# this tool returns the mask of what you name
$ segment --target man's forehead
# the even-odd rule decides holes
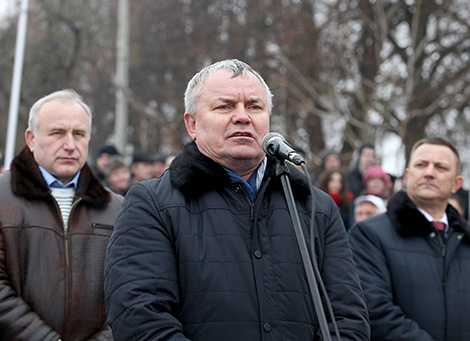
[[[207,85],[216,85],[219,89],[222,88],[229,87],[234,84],[238,84],[239,82],[243,82],[244,87],[250,83],[250,88],[254,86],[263,88],[262,84],[256,75],[249,71],[235,75],[230,71],[224,69],[220,69],[207,76],[203,84],[203,89]],[[224,82],[222,87],[220,84],[217,84],[218,81],[222,81]]]
[[[57,129],[72,129],[75,131],[90,131],[90,120],[88,115],[84,109],[77,103],[73,102],[68,102],[68,104],[75,105],[75,104],[84,111],[78,114],[74,111],[69,113],[67,108],[55,108],[51,110],[47,107],[44,108],[44,106],[40,109],[46,109],[38,112],[38,129],[54,130]],[[46,104],[50,102],[44,103]]]
[[[422,161],[431,162],[448,163],[455,162],[457,158],[456,156],[449,147],[442,145],[422,144],[412,153],[411,158],[412,162]]]
[[[50,107],[54,107],[54,108],[62,106],[70,106],[77,105],[81,107],[77,102],[71,99],[65,98],[55,98],[47,101],[43,103],[39,110],[39,112],[44,111],[46,111],[42,109],[50,109]]]

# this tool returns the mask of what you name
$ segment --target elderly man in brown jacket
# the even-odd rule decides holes
[[[91,125],[91,111],[78,94],[72,90],[60,90],[40,99],[31,108],[28,128],[25,134],[27,145],[12,162],[10,170],[0,175],[0,273],[0,340],[113,340],[106,321],[103,294],[103,267],[105,251],[122,199],[103,187],[86,163]]]

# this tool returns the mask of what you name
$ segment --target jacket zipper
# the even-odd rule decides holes
[[[446,295],[447,289],[446,284],[447,282],[446,277],[447,279],[446,272],[447,274],[446,267],[446,252],[448,239],[450,236],[450,232],[447,236],[445,231],[444,236],[445,240],[442,239],[442,235],[444,234],[437,231],[438,239],[442,249],[441,254],[441,255],[443,259],[443,278],[441,279],[441,283],[444,293],[444,297],[445,311],[447,311],[447,293]],[[444,339],[448,338],[446,336],[447,332],[445,329],[444,334],[445,335]],[[445,322],[447,326],[447,321],[445,321]]]
[[[70,302],[69,302],[71,287],[70,263],[70,259],[69,252],[70,254],[69,235],[69,222],[70,222],[73,210],[82,199],[78,198],[72,205],[71,210],[70,208],[69,218],[66,226],[65,227],[64,222],[60,208],[57,202],[53,196],[52,197],[54,202],[57,210],[62,221],[62,227],[64,230],[64,238],[65,260],[65,265],[66,277],[67,286],[65,292],[65,317],[63,326],[63,330],[66,330],[66,324],[68,319],[69,309]]]
[[[445,242],[442,240],[442,236],[440,232],[438,231],[435,232],[438,238],[441,248],[441,256],[445,259],[446,251],[447,242]]]
[[[254,219],[254,205],[251,201],[251,200],[248,195],[245,189],[244,189],[242,185],[238,184],[237,185],[235,189],[236,192],[242,191],[246,199],[250,206],[250,220],[253,221]]]
[[[235,191],[237,192],[241,190],[244,194],[244,195],[250,206],[250,218],[252,222],[255,220],[255,212],[254,214],[255,208],[255,203],[250,201],[251,200],[243,185],[239,184],[236,185]],[[260,195],[263,195],[266,189],[270,182],[270,178],[269,178],[265,181],[264,181],[258,190],[255,198],[255,202]]]
[[[69,314],[69,307],[71,302],[69,302],[70,298],[70,294],[72,285],[71,280],[71,276],[70,253],[69,227],[69,223],[71,220],[72,214],[74,210],[78,204],[82,199],[78,198],[72,205],[70,210],[69,217],[65,231],[65,254],[66,268],[67,284],[67,288],[65,293],[66,297],[66,307],[64,323],[64,331],[65,329],[65,325],[68,320]]]

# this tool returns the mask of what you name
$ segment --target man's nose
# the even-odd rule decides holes
[[[64,135],[63,145],[64,149],[68,150],[72,150],[75,149],[76,145],[75,144],[75,139],[74,139],[72,134],[70,133]]]
[[[249,124],[251,122],[251,118],[245,107],[240,105],[236,107],[233,113],[232,119],[233,123]]]
[[[425,176],[430,176],[434,177],[435,175],[435,169],[434,165],[430,164],[425,168]]]

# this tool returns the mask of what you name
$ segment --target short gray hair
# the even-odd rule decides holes
[[[410,154],[409,161],[411,161],[411,158],[417,148],[424,144],[437,145],[448,147],[456,157],[457,161],[456,168],[459,175],[461,171],[461,160],[459,152],[456,146],[451,142],[445,138],[443,137],[437,136],[433,136],[431,137],[427,137],[417,141],[412,147]]]
[[[269,113],[271,114],[273,105],[272,100],[273,95],[266,83],[259,73],[252,69],[252,67],[245,63],[237,59],[231,59],[227,60],[223,60],[210,65],[204,68],[192,77],[188,84],[184,96],[185,112],[192,115],[196,113],[197,107],[197,102],[203,83],[208,76],[221,69],[233,72],[232,78],[236,77],[239,75],[245,76],[249,72],[255,75],[260,81],[266,93],[268,104]]]
[[[88,105],[84,101],[82,97],[75,91],[71,89],[64,89],[52,93],[41,98],[34,103],[30,110],[29,114],[28,125],[28,129],[33,132],[34,135],[37,135],[38,119],[38,115],[39,111],[43,104],[49,101],[54,100],[72,101],[80,105],[84,109],[87,114],[89,118],[90,131],[91,133],[92,112]]]

